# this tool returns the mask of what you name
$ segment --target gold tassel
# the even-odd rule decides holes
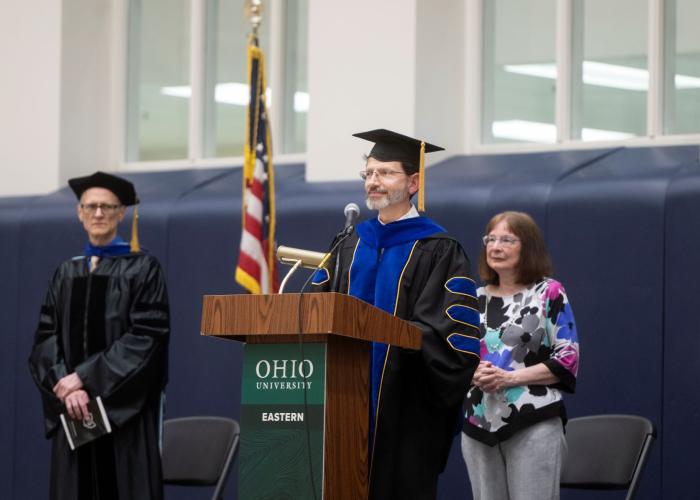
[[[140,252],[140,248],[138,236],[138,221],[139,217],[138,212],[138,205],[134,205],[133,209],[132,218],[132,229],[131,234],[130,249],[132,253]]]
[[[418,212],[425,212],[425,168],[424,164],[425,150],[425,142],[421,141],[419,159],[419,180],[418,203]]]

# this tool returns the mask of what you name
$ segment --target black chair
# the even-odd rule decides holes
[[[568,454],[562,468],[561,488],[620,490],[627,489],[626,499],[632,499],[636,492],[641,474],[648,459],[652,444],[656,436],[654,425],[647,418],[631,415],[597,415],[570,419],[566,426],[566,436],[568,447]]]
[[[172,419],[164,421],[162,460],[164,484],[196,486],[216,486],[211,500],[220,500],[233,462],[238,451],[240,428],[238,422],[229,418],[205,416]]]

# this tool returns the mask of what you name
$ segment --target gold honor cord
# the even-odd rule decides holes
[[[138,235],[138,221],[139,217],[138,212],[138,206],[136,203],[133,208],[132,217],[132,227],[131,234],[130,249],[132,253],[140,252],[140,247]]]
[[[418,208],[417,208],[419,212],[425,212],[425,164],[425,142],[421,141],[419,157],[419,180],[418,203]]]

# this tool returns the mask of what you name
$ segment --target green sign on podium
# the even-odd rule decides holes
[[[303,360],[299,344],[247,344],[245,348],[242,389],[239,498],[243,500],[322,498],[323,440],[325,387],[325,343],[312,343],[303,345]],[[314,496],[311,488],[317,489]]]

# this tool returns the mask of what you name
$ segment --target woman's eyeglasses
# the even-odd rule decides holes
[[[510,247],[515,245],[519,240],[518,238],[510,236],[500,236],[500,237],[492,235],[485,235],[482,239],[484,246],[493,245],[499,243],[504,246]]]

